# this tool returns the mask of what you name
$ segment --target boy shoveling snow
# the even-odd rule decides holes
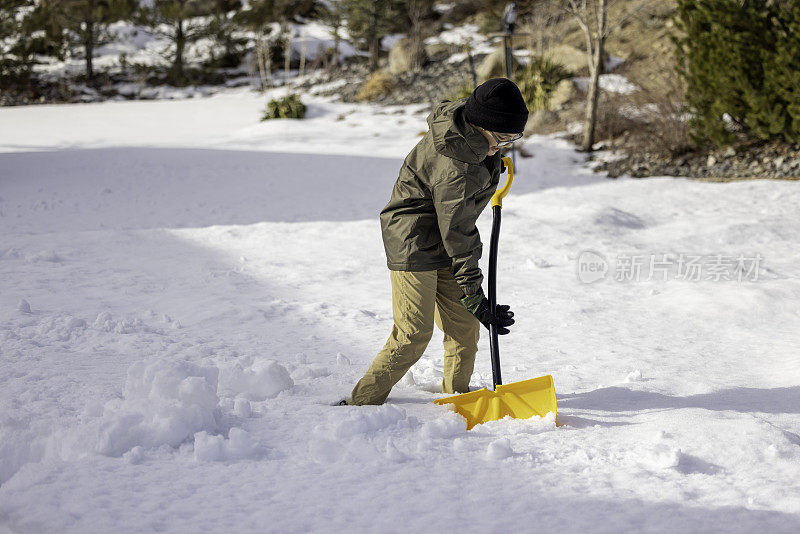
[[[499,305],[492,311],[481,287],[483,277],[479,267],[482,247],[476,221],[496,190],[503,167],[499,149],[520,138],[528,118],[528,110],[518,87],[507,78],[493,78],[478,86],[468,98],[441,102],[427,118],[429,130],[404,160],[389,202],[379,215],[392,288],[393,327],[387,342],[353,390],[350,398],[338,404],[379,405],[385,401],[393,387],[420,358],[432,336],[434,323],[444,332],[444,375],[442,387],[444,393],[468,393],[480,332],[480,325],[497,324],[498,334],[507,334],[514,320],[508,305]]]

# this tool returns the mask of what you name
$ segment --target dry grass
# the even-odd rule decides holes
[[[393,90],[395,85],[395,79],[391,74],[384,70],[376,70],[369,78],[356,97],[357,101],[372,101],[384,95],[390,94]]]

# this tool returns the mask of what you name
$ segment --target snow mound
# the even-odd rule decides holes
[[[486,454],[488,459],[496,460],[500,460],[508,458],[514,455],[509,438],[501,438],[492,442],[488,445]]]
[[[378,406],[364,406],[348,408],[335,408],[326,423],[318,426],[308,443],[309,456],[318,464],[332,464],[345,460],[371,463],[382,465],[388,460],[394,463],[400,463],[409,459],[408,455],[401,451],[394,442],[395,437],[407,435],[409,430],[418,427],[418,420],[414,417],[408,417],[404,409],[388,404]]]
[[[53,342],[64,342],[73,340],[82,334],[87,327],[86,321],[82,319],[66,315],[60,315],[43,318],[36,327],[36,334],[38,339]]]
[[[39,438],[40,428],[26,418],[18,418],[12,417],[0,411],[0,486],[8,480],[26,463],[40,461],[46,455],[46,447]]]
[[[626,383],[641,382],[645,380],[642,371],[637,369],[633,371],[627,375],[624,381]]]
[[[194,436],[194,460],[199,461],[227,461],[249,459],[256,459],[262,456],[265,451],[248,432],[239,428],[231,428],[228,439],[220,435],[212,435],[205,431],[198,432]]]
[[[332,373],[325,367],[313,365],[305,365],[300,367],[299,367],[290,374],[291,378],[295,381],[306,380],[329,376]]]
[[[243,365],[240,361],[220,367],[219,380],[220,391],[233,396],[240,396],[252,401],[261,401],[277,396],[280,392],[290,389],[295,385],[287,369],[273,360],[257,358],[251,365]]]
[[[338,422],[333,431],[333,436],[337,439],[345,439],[360,436],[373,434],[384,429],[397,426],[409,422],[406,412],[401,408],[390,405],[382,405],[372,409],[347,410],[353,412],[346,415],[344,420]]]
[[[315,462],[322,464],[332,464],[338,462],[342,457],[344,453],[344,448],[341,443],[321,436],[315,436],[309,441],[308,448],[310,456]]]
[[[172,361],[156,360],[135,362],[128,370],[123,398],[110,401],[103,408],[100,437],[96,451],[109,456],[120,456],[137,446],[152,448],[164,445],[176,447],[200,431],[215,431],[217,427],[217,393],[218,369],[202,367],[186,361]]]
[[[556,415],[552,412],[548,412],[544,417],[538,417],[536,416],[524,419],[518,419],[507,416],[499,420],[486,422],[479,425],[472,431],[486,432],[490,434],[515,435],[529,435],[542,433],[552,431],[557,429]]]
[[[636,455],[636,459],[640,465],[647,469],[655,471],[673,468],[677,468],[681,462],[682,456],[682,451],[678,448],[663,443],[659,443],[646,450],[642,451]]]
[[[248,418],[252,416],[252,411],[250,403],[247,399],[241,398],[237,398],[234,402],[234,407],[233,412],[239,417],[244,418]]]
[[[453,412],[446,415],[425,423],[420,432],[423,438],[430,439],[441,438],[448,439],[466,432],[466,427],[465,420],[459,415]]]
[[[32,314],[30,305],[25,299],[21,299],[18,304],[17,309],[21,312],[27,314]]]
[[[143,333],[151,333],[164,334],[160,330],[149,327],[140,317],[130,317],[118,319],[114,319],[110,312],[100,312],[97,316],[92,326],[96,330],[112,333],[122,334]]]

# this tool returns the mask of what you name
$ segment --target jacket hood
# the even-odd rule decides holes
[[[474,164],[480,163],[487,157],[489,149],[489,143],[481,133],[467,123],[464,117],[464,109],[466,102],[466,97],[455,101],[441,101],[429,115],[427,121],[432,135],[434,147],[438,153],[467,163]]]

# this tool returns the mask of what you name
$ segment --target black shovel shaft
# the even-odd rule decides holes
[[[501,220],[501,206],[497,205],[492,207],[493,219],[490,241],[489,260],[488,287],[488,296],[489,308],[493,314],[496,313],[496,288],[497,258],[499,235]],[[497,328],[497,324],[490,324],[490,347],[494,389],[502,383],[499,355],[499,349]]]

